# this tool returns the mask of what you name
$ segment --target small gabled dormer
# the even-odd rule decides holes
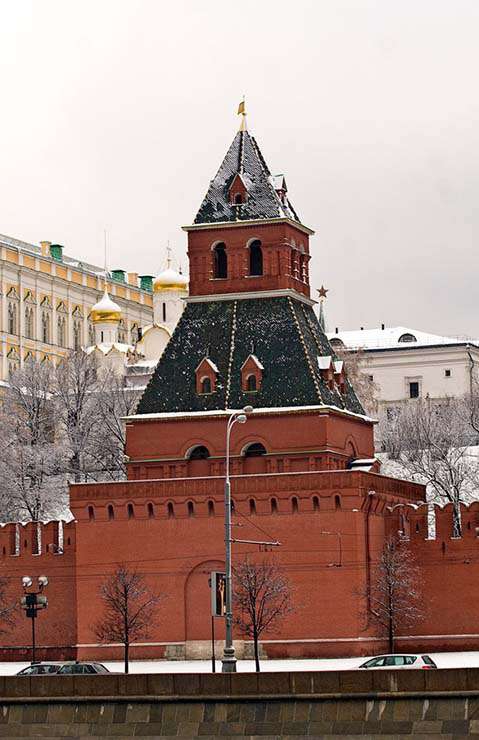
[[[216,392],[218,369],[214,362],[208,357],[204,357],[195,370],[196,382],[196,392],[200,395],[208,395]]]
[[[338,387],[341,394],[343,394],[345,390],[345,382],[346,376],[345,374],[344,361],[335,359],[333,362],[334,374],[334,379]]]
[[[240,205],[245,204],[248,196],[248,189],[245,181],[241,173],[237,173],[234,177],[229,190],[229,200],[232,205]]]
[[[287,189],[286,182],[285,178],[283,174],[271,176],[271,181],[274,188],[282,204],[286,204],[286,199]]]
[[[241,386],[243,391],[249,393],[258,392],[261,388],[264,367],[255,354],[250,354],[241,367]]]
[[[317,356],[317,361],[321,376],[331,390],[334,390],[334,368],[332,358],[329,354],[328,356]]]

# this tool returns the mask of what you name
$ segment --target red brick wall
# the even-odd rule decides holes
[[[188,255],[190,267],[190,281],[189,288],[190,296],[223,294],[237,292],[250,292],[291,288],[309,297],[309,279],[307,266],[309,259],[309,238],[306,232],[285,221],[275,224],[237,224],[222,228],[208,228],[188,232]],[[228,259],[228,277],[224,279],[214,279],[212,249],[217,242],[224,242]],[[248,246],[251,241],[259,238],[262,244],[263,256],[263,276],[249,276],[249,257]],[[300,274],[299,257],[300,253],[304,254],[306,276]],[[301,251],[292,248],[292,241]]]

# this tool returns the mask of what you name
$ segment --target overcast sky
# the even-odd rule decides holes
[[[478,336],[479,198],[479,0],[255,0],[173,0],[0,0],[0,233],[37,243],[42,239],[64,244],[69,255],[102,264],[104,228],[109,233],[109,267],[154,274],[163,266],[168,239],[179,262],[186,266],[186,236],[179,227],[191,222],[237,128],[236,108],[245,93],[249,124],[273,173],[285,172],[291,199],[304,223],[317,231],[312,243],[311,287],[328,286],[327,316],[330,329],[402,325],[438,332]]]

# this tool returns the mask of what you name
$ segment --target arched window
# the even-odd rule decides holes
[[[134,518],[134,507],[132,503],[128,503],[127,508],[127,515],[128,519],[130,519]]]
[[[271,508],[271,513],[274,514],[278,513],[278,503],[276,498],[272,498],[270,502]]]
[[[398,342],[404,343],[413,342],[417,342],[417,338],[412,334],[410,333],[405,333],[399,337]]]
[[[227,278],[227,257],[225,244],[221,242],[214,247],[213,254],[214,268],[213,270],[214,278],[222,279]]]
[[[195,513],[194,507],[194,503],[192,501],[188,501],[187,504],[187,509],[188,517],[193,517]]]
[[[215,514],[215,508],[214,501],[210,500],[208,502],[208,516],[214,516]]]
[[[297,497],[293,497],[291,501],[292,509],[292,513],[298,513],[299,509],[298,501]]]
[[[42,311],[42,343],[50,343],[50,315],[48,311]]]
[[[34,338],[33,329],[33,308],[29,306],[26,306],[25,311],[25,324],[24,333],[26,338],[32,339]]]
[[[95,329],[94,325],[90,322],[88,322],[88,338],[89,344],[90,346],[95,344]]]
[[[166,322],[166,304],[164,301],[162,304],[162,318],[163,322]]]
[[[249,392],[253,392],[257,390],[257,380],[255,375],[248,375],[246,383],[248,393]]]
[[[235,511],[235,502],[232,498],[231,500],[230,507],[231,513],[234,513]]]
[[[254,499],[250,499],[249,502],[249,506],[250,514],[256,514],[256,503]]]
[[[107,508],[107,510],[108,520],[112,521],[115,517],[114,509],[113,505],[109,504]]]
[[[344,347],[344,343],[340,338],[332,337],[334,338],[330,339],[330,343],[332,347],[342,348]]]
[[[167,505],[167,517],[170,518],[174,518],[175,514],[174,511],[174,507],[172,502],[168,502]]]
[[[261,243],[259,240],[254,240],[249,247],[249,274],[252,276],[259,276],[263,275],[263,257]]]
[[[95,514],[94,507],[90,505],[88,507],[88,513],[89,521],[94,521],[95,519]]]
[[[62,347],[66,347],[66,321],[64,315],[57,315],[57,344]]]
[[[82,324],[81,319],[75,319],[73,323],[73,342],[74,350],[78,351],[81,349],[82,339],[81,341],[82,328]]]
[[[313,507],[313,511],[317,512],[318,511],[320,510],[320,500],[318,496],[313,496],[312,499]]]
[[[266,454],[266,450],[264,446],[260,443],[253,443],[248,446],[244,452],[244,457],[257,457]]]
[[[234,203],[237,205],[239,205],[243,203],[243,197],[241,193],[237,193],[234,197]]]
[[[153,505],[150,501],[147,505],[147,514],[149,519],[154,518],[155,514]]]
[[[191,460],[206,459],[210,457],[210,453],[207,447],[202,445],[198,445],[192,449],[188,457]]]
[[[118,340],[121,344],[126,342],[126,328],[125,323],[123,319],[121,319],[118,325]]]
[[[334,499],[335,507],[336,511],[337,510],[341,509],[341,499],[340,495],[336,494]]]
[[[17,334],[17,303],[11,300],[8,304],[8,330],[9,334]]]
[[[207,377],[206,377],[201,380],[201,394],[211,394],[212,392],[212,388],[211,379]]]

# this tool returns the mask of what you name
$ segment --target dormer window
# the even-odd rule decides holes
[[[216,392],[218,369],[214,362],[209,357],[204,357],[196,369],[195,373],[196,377],[196,392],[200,395],[209,395]]]
[[[200,383],[201,387],[200,393],[203,394],[210,394],[212,391],[212,386],[211,379],[207,377],[206,377],[202,379]]]
[[[237,173],[234,178],[231,184],[229,191],[229,198],[231,204],[237,206],[241,205],[245,203],[247,199],[247,188],[246,183],[243,177],[240,173]]]
[[[256,355],[250,354],[241,367],[241,384],[243,392],[248,393],[258,392],[261,388],[264,368],[262,364]]]

